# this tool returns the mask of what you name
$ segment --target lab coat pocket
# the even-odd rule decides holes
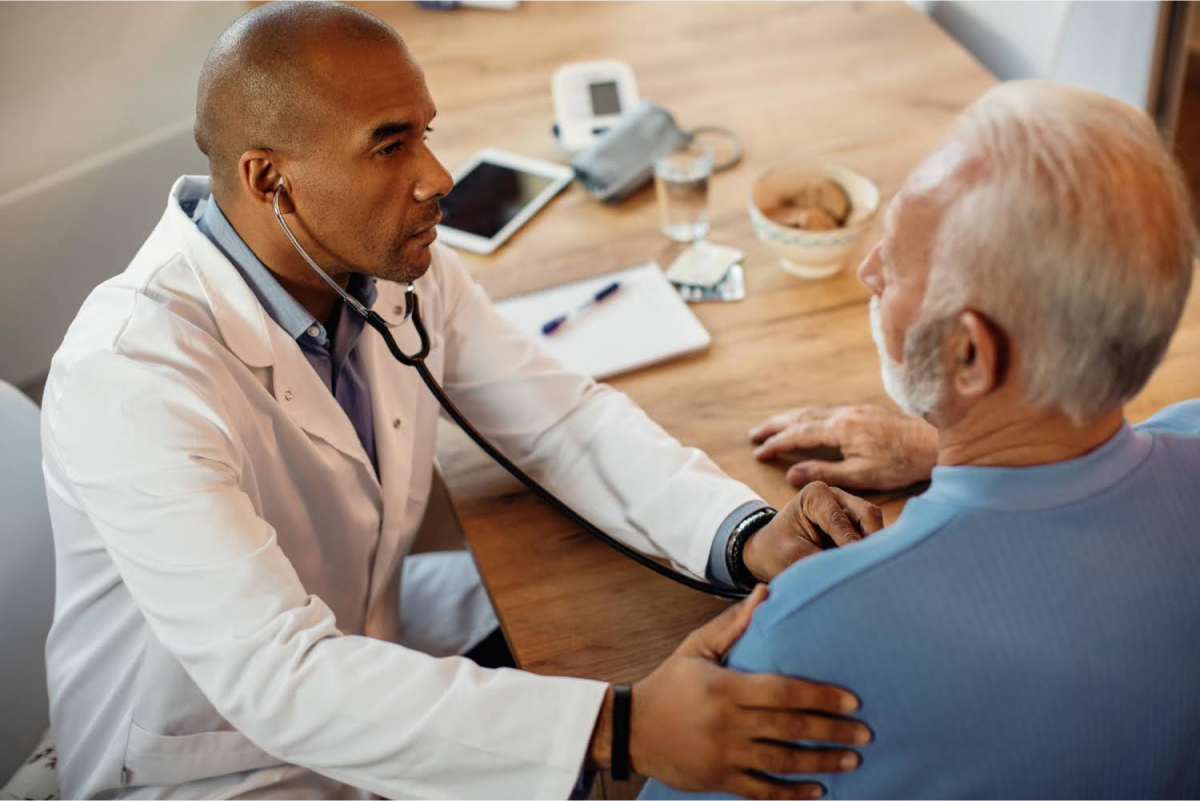
[[[201,779],[286,764],[262,750],[237,731],[218,731],[172,736],[152,733],[132,722],[125,757],[125,784],[133,786],[183,784]]]

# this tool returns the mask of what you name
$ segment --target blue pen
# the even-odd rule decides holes
[[[562,314],[545,323],[541,329],[543,335],[549,335],[557,330],[570,319],[578,315],[593,306],[601,302],[616,292],[620,287],[620,281],[614,281],[596,293],[593,297],[573,311]]]

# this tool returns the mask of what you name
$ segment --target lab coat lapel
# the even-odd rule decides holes
[[[322,440],[354,460],[377,482],[374,468],[349,418],[304,355],[298,344],[280,326],[271,324],[269,334],[275,358],[272,392],[288,415],[309,434]]]
[[[225,344],[235,356],[248,366],[254,368],[270,367],[274,360],[268,335],[268,316],[255,295],[234,266],[200,230],[181,207],[181,202],[196,203],[209,196],[209,179],[202,176],[183,176],[177,180],[171,191],[161,227],[180,247],[200,285]]]
[[[180,199],[196,200],[209,196],[208,178],[185,176],[177,181],[171,192],[166,216],[192,266],[226,344],[235,355],[250,367],[271,367],[273,372],[270,390],[287,415],[311,435],[322,440],[354,460],[376,481],[374,468],[347,416],[304,356],[297,343],[271,319],[237,269],[196,226],[180,207]]]
[[[366,331],[360,341],[370,389],[376,440],[376,453],[384,502],[381,537],[372,571],[372,597],[390,575],[397,560],[413,472],[415,429],[415,413],[423,386],[415,370],[403,366],[392,357],[382,337],[376,331]],[[380,291],[373,309],[388,322],[396,325],[402,318],[403,291],[390,282],[380,281],[377,285]],[[414,326],[409,321],[392,329],[392,334],[406,354],[417,351],[417,338]]]

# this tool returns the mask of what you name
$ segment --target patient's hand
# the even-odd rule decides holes
[[[743,557],[746,566],[760,581],[769,581],[796,561],[821,550],[831,543],[837,546],[848,545],[883,528],[883,516],[879,507],[844,491],[817,481],[807,485],[770,521],[747,540]]]
[[[877,405],[836,406],[827,405],[797,408],[773,416],[749,432],[751,442],[760,443],[754,454],[761,462],[783,457],[794,462],[787,471],[787,480],[797,488],[816,480],[848,488],[890,490],[928,479],[937,457],[937,436],[934,428],[921,419],[909,417]],[[842,460],[832,460],[795,453],[814,449],[835,449],[841,452]]]

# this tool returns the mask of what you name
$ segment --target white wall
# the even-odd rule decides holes
[[[17,384],[38,380],[83,299],[96,284],[124,269],[164,209],[167,191],[178,174],[206,172],[206,163],[191,139],[195,86],[205,52],[225,27],[248,8],[241,2],[150,2],[116,3],[66,2],[62,3],[0,3],[0,203],[0,331],[0,378]]]
[[[1058,30],[1071,3],[1054,0],[1038,0],[1031,2],[1002,2],[975,0],[935,0],[921,4],[921,8],[958,40],[997,77],[1005,80],[1014,78],[1047,77]]]
[[[1146,108],[1158,25],[1159,3],[1133,0],[1102,2],[1043,0],[1032,2],[998,2],[994,0],[926,0],[912,4],[929,14],[1000,79],[1047,78],[1086,87],[1112,95],[1141,108]]]
[[[1152,100],[1149,95],[1159,18],[1159,2],[1076,2],[1072,2],[1052,78],[1102,91],[1145,109]]]

